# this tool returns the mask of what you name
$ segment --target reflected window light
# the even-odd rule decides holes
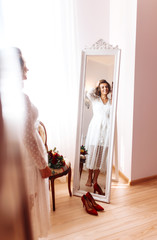
[[[39,110],[39,117],[46,125],[49,133],[48,136],[48,141],[49,145],[56,146],[71,159],[74,159],[74,151],[68,143],[69,141],[74,142],[77,117],[78,94],[79,72],[79,57],[77,43],[75,38],[77,29],[75,23],[74,1],[72,0],[65,1],[59,0],[49,0],[45,1],[41,0],[17,0],[13,1],[7,0],[1,0],[1,6],[0,11],[3,11],[3,23],[5,36],[3,36],[3,42],[0,38],[0,45],[12,46],[16,46],[21,49],[22,52],[27,65],[29,69],[28,78],[24,87],[26,93]],[[10,108],[10,116],[13,114]],[[13,93],[8,93],[9,95]]]

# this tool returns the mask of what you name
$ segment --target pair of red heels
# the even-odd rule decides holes
[[[85,196],[84,194],[81,198],[82,202],[83,202],[83,206],[85,206],[87,213],[94,215],[98,215],[98,212],[96,211],[103,211],[104,209],[103,207],[96,203],[94,199],[90,193],[88,191]]]

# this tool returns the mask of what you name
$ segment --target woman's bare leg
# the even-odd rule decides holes
[[[87,182],[86,183],[85,185],[88,186],[92,186],[92,180],[93,170],[91,169],[89,169]]]
[[[94,173],[93,184],[97,183],[97,181],[100,171],[99,169],[95,170],[94,169]]]

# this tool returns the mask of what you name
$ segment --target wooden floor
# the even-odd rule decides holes
[[[102,240],[157,240],[157,179],[133,186],[129,186],[123,182],[119,182],[119,184],[112,182],[111,197],[111,204],[101,203],[105,210],[104,212],[100,212],[98,216],[88,215],[82,205],[81,198],[75,196],[69,197],[68,192],[67,183],[61,183],[56,181],[55,185],[56,189],[56,211],[51,213],[51,227],[48,240],[93,240],[97,239]]]

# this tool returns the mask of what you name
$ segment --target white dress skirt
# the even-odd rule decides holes
[[[109,144],[110,124],[110,118],[111,104],[111,100],[109,99],[106,104],[104,104],[99,96],[95,95],[95,91],[96,90],[92,89],[87,93],[87,96],[91,102],[92,103],[93,115],[88,128],[85,144],[86,149],[88,150],[88,154],[86,158],[85,168],[93,170],[98,170],[98,169],[102,172],[106,173],[106,165],[108,161],[108,150]]]
[[[25,145],[24,154],[24,162],[26,185],[30,212],[31,218],[31,222],[33,234],[35,240],[41,237],[47,237],[50,224],[49,218],[50,216],[50,201],[49,196],[48,179],[42,179],[39,169],[44,169],[48,164],[48,159],[46,150],[41,138],[38,132],[38,123],[37,119],[38,115],[38,111],[36,107],[32,104],[28,97],[25,94],[26,110],[25,124],[24,135],[24,147]]]

